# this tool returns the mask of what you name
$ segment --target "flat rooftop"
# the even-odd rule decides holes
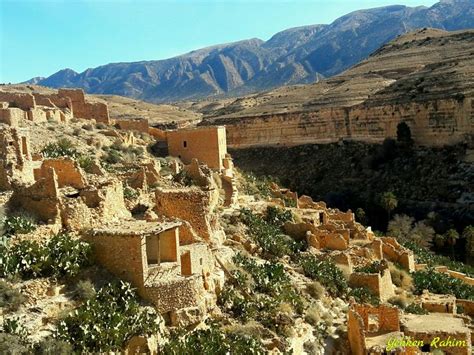
[[[406,314],[402,317],[401,322],[402,325],[407,331],[425,333],[429,333],[444,332],[448,333],[463,332],[470,332],[469,328],[465,325],[463,320],[452,316],[452,315],[441,313],[433,313],[435,314],[421,315]]]
[[[122,221],[97,228],[93,228],[90,232],[91,236],[104,235],[129,236],[149,236],[158,234],[162,232],[182,225],[182,222],[178,221],[168,220],[152,222],[141,220],[122,220]]]

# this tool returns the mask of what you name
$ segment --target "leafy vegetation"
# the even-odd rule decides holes
[[[429,312],[419,305],[414,303],[412,303],[404,308],[405,312],[419,315],[428,314]]]
[[[57,142],[49,143],[43,148],[41,152],[45,158],[54,158],[67,157],[74,158],[78,155],[78,151],[74,146],[73,142],[66,138],[60,138]]]
[[[25,279],[30,278],[51,276],[58,277],[76,275],[81,268],[89,265],[91,249],[89,244],[72,238],[67,234],[59,234],[54,236],[46,244],[40,244],[34,241],[27,240],[23,240],[11,245],[0,245],[0,276],[5,277],[14,275],[18,275]]]
[[[16,216],[10,216],[5,218],[2,222],[2,226],[1,230],[3,231],[3,236],[10,237],[14,235],[21,234],[25,234],[29,233],[33,231],[37,228],[36,224],[32,218],[22,215]]]
[[[423,271],[418,271],[413,273],[413,278],[415,290],[415,294],[421,294],[425,289],[436,294],[452,294],[457,298],[474,300],[474,286],[469,285],[460,280],[443,273],[437,272],[431,269]]]
[[[248,209],[241,209],[240,214],[242,222],[247,225],[249,234],[262,249],[266,253],[270,256],[277,257],[282,257],[286,255],[291,255],[305,247],[300,243],[298,243],[288,236],[283,233],[280,226],[270,223],[260,216],[255,214]],[[271,218],[275,218],[273,214]]]
[[[372,263],[367,265],[355,268],[356,273],[357,272],[366,273],[379,273],[379,272],[381,268],[381,263],[378,261],[376,261]]]
[[[121,350],[124,344],[134,335],[147,335],[157,333],[159,329],[158,316],[154,311],[145,311],[141,309],[135,293],[128,283],[121,282],[115,283],[110,283],[99,290],[94,298],[89,300],[79,308],[59,322],[55,337],[73,345],[75,350],[83,352],[108,352]]]
[[[162,347],[161,352],[166,355],[175,355],[188,354],[192,355],[211,354],[215,355],[222,354],[248,354],[256,355],[265,354],[266,352],[259,340],[253,337],[237,334],[223,332],[214,325],[212,325],[207,329],[202,329],[196,330],[183,336],[179,333],[173,334],[170,341]]]
[[[377,296],[376,296],[366,287],[358,287],[351,289],[351,290],[348,294],[349,297],[354,297],[357,303],[367,303],[378,306],[380,302]]]
[[[303,270],[305,275],[310,278],[317,281],[326,288],[329,293],[334,296],[338,296],[345,295],[347,291],[347,282],[342,272],[331,259],[319,259],[313,255],[306,255],[299,258],[299,263]]]
[[[123,190],[124,198],[127,199],[135,199],[139,196],[139,192],[135,189],[131,188],[130,186],[126,185]]]
[[[418,246],[412,242],[407,242],[402,244],[413,251],[415,255],[415,259],[416,263],[422,264],[426,264],[430,267],[438,266],[440,265],[447,266],[451,270],[460,272],[465,274],[471,277],[474,277],[474,267],[471,265],[465,264],[461,262],[455,261],[448,257],[435,254],[424,248]]]

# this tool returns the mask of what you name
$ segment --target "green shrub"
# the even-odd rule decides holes
[[[119,151],[111,149],[110,149],[105,156],[103,156],[104,161],[109,164],[116,164],[121,163],[123,159],[122,155]]]
[[[460,280],[443,273],[437,272],[432,269],[413,272],[413,278],[415,290],[415,294],[421,294],[426,289],[435,294],[451,294],[460,299],[467,299],[474,300],[474,286],[469,285]]]
[[[426,264],[431,267],[442,265],[447,266],[451,270],[460,272],[466,274],[471,277],[474,277],[474,266],[465,264],[461,262],[454,261],[448,257],[435,254],[424,248],[418,246],[414,243],[408,242],[402,245],[413,251],[415,255],[415,259],[416,263],[422,264]]]
[[[377,261],[376,261],[372,263],[364,266],[355,268],[355,272],[367,273],[371,274],[375,273],[379,273],[381,267],[381,263]]]
[[[63,138],[54,143],[49,143],[42,149],[42,153],[45,158],[55,158],[66,157],[75,158],[78,154],[78,152],[74,146],[74,145],[70,140],[66,138]]]
[[[249,234],[255,241],[269,256],[278,257],[282,257],[286,255],[292,255],[303,248],[303,245],[294,241],[293,239],[282,232],[279,226],[269,223],[261,217],[252,213],[249,209],[241,209],[240,214],[242,222],[247,225]]]
[[[56,339],[52,337],[47,337],[49,338],[44,339],[35,345],[35,353],[39,355],[47,355],[51,354],[60,355],[68,355],[73,353],[73,349],[72,345],[64,341]]]
[[[67,234],[59,234],[51,238],[46,244],[40,244],[35,241],[23,240],[13,245],[0,245],[0,277],[5,277],[18,275],[25,279],[29,278],[54,276],[56,277],[76,275],[80,269],[90,264],[90,259],[91,249],[89,244],[72,238]]]
[[[59,322],[55,336],[58,340],[62,340],[74,345],[75,350],[83,352],[108,352],[121,350],[124,344],[132,337],[136,335],[145,335],[157,333],[159,330],[158,315],[153,311],[146,312],[141,309],[137,297],[129,284],[121,281],[118,283],[108,284],[99,290],[94,298],[89,300]]]
[[[194,355],[209,354],[213,355],[224,354],[251,354],[258,355],[267,353],[261,343],[257,338],[244,335],[223,332],[212,324],[208,329],[199,329],[187,334],[184,336],[180,333],[173,334],[169,342],[160,349],[163,354],[168,355],[178,355],[185,354]]]
[[[414,303],[411,304],[405,307],[405,312],[419,315],[428,314],[429,312],[419,305]]]
[[[19,318],[14,317],[12,318],[4,318],[2,326],[2,332],[5,333],[15,335],[19,337],[20,339],[25,340],[29,334],[28,331],[20,321]]]
[[[282,227],[286,222],[293,221],[293,216],[290,210],[281,209],[281,208],[274,206],[269,206],[267,207],[266,218],[266,222],[273,225],[280,227]]]
[[[27,216],[20,215],[16,216],[10,216],[5,218],[2,222],[2,230],[4,235],[8,237],[19,234],[26,234],[31,232],[35,230],[37,226],[33,219]]]
[[[126,199],[135,199],[139,196],[139,192],[135,189],[132,188],[128,186],[125,186],[123,192],[125,200]]]
[[[298,262],[303,269],[304,274],[308,277],[318,282],[325,287],[330,294],[334,296],[340,296],[345,294],[347,290],[347,282],[342,271],[329,259],[319,259],[312,255],[307,255],[300,257]]]
[[[94,165],[94,161],[93,157],[86,155],[80,155],[79,157],[78,155],[77,161],[80,166],[85,172],[90,173],[92,172],[92,168]]]
[[[8,311],[12,310],[13,311],[17,310],[20,306],[25,300],[24,295],[7,283],[3,281],[0,281],[0,307]]]
[[[353,297],[357,302],[358,303],[368,303],[374,305],[379,305],[380,302],[378,298],[366,287],[355,287],[357,288],[353,288],[349,293],[348,296]]]

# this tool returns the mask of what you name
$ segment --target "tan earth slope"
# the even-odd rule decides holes
[[[342,139],[366,141],[381,141],[386,138],[396,136],[396,127],[401,122],[407,122],[416,142],[425,145],[454,143],[463,140],[473,132],[472,115],[472,99],[474,88],[473,74],[474,62],[474,30],[451,32],[431,29],[423,29],[402,36],[382,47],[366,60],[339,75],[315,84],[283,87],[273,91],[236,99],[229,103],[213,104],[217,109],[211,112],[206,104],[197,105],[205,115],[207,124],[227,124],[229,145],[235,148],[242,148],[254,146],[291,145],[333,142]]]

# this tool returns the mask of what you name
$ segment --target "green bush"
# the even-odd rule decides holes
[[[13,245],[0,245],[0,277],[5,277],[18,275],[25,279],[29,278],[55,276],[56,277],[76,275],[80,269],[90,264],[90,259],[91,249],[89,244],[72,238],[67,234],[59,234],[51,238],[46,244],[40,244],[35,241],[23,240]]]
[[[262,249],[269,255],[275,257],[282,257],[286,255],[292,255],[303,248],[302,244],[298,243],[288,236],[283,233],[278,225],[276,225],[269,223],[261,217],[253,213],[247,209],[241,209],[240,214],[242,222],[247,225],[249,234]]]
[[[413,303],[405,307],[404,311],[408,313],[417,314],[419,315],[428,314],[429,312],[418,304]]]
[[[78,152],[74,145],[70,140],[66,138],[63,138],[54,143],[49,143],[42,149],[42,153],[45,158],[55,158],[66,157],[75,158],[78,154]]]
[[[14,318],[4,318],[2,326],[2,332],[5,333],[15,335],[17,336],[24,341],[25,341],[28,335],[29,335],[28,331],[20,321],[19,318],[12,317]]]
[[[92,172],[92,168],[94,164],[94,158],[90,156],[86,155],[81,155],[77,157],[77,161],[79,165],[85,172],[90,173]]]
[[[426,264],[431,267],[442,265],[447,266],[451,270],[460,272],[465,274],[471,277],[474,277],[474,266],[465,264],[461,262],[455,261],[448,257],[435,254],[428,250],[424,248],[418,246],[414,243],[408,242],[402,245],[413,251],[415,255],[415,259],[416,263],[422,264]]]
[[[268,205],[266,214],[266,218],[265,218],[267,223],[280,227],[281,227],[287,222],[293,221],[293,216],[291,211],[289,210],[282,209],[278,207],[274,206],[269,206]]]
[[[355,268],[355,272],[367,273],[371,274],[375,273],[379,273],[381,267],[381,263],[377,261],[367,265]]]
[[[319,259],[312,255],[306,255],[300,257],[298,262],[303,269],[304,274],[308,277],[318,282],[325,287],[330,294],[334,296],[339,296],[344,295],[347,291],[347,283],[343,273],[335,264],[331,259]]]
[[[75,350],[83,352],[102,352],[119,351],[130,338],[136,335],[145,335],[157,333],[159,329],[158,316],[154,311],[147,312],[141,309],[135,293],[128,283],[121,282],[117,283],[110,283],[99,290],[94,298],[89,300],[59,322],[55,336],[58,339],[74,345]]]
[[[208,354],[212,355],[227,354],[251,354],[258,355],[267,353],[261,343],[257,338],[243,335],[223,332],[212,324],[208,329],[199,329],[187,334],[184,336],[180,333],[173,334],[169,342],[160,349],[163,354],[168,355],[179,355],[184,354],[195,355]]]
[[[49,338],[44,339],[35,345],[35,354],[42,355],[47,355],[51,354],[60,355],[68,355],[73,353],[73,349],[72,345],[64,341],[56,339],[52,337],[47,337]]]
[[[5,218],[2,222],[2,226],[1,230],[3,231],[3,235],[10,237],[14,235],[21,234],[26,234],[32,232],[38,227],[31,217],[20,215],[17,216],[10,216]]]
[[[474,300],[474,286],[469,285],[460,280],[443,273],[437,272],[432,269],[421,271],[413,272],[413,278],[415,290],[415,294],[421,294],[426,289],[435,294],[451,294],[460,299],[465,299]]]
[[[139,196],[139,192],[135,189],[132,188],[128,186],[125,186],[123,192],[125,200],[126,199],[135,199]]]
[[[378,298],[366,287],[355,287],[357,288],[353,288],[349,293],[348,296],[353,297],[357,302],[358,303],[367,303],[378,306],[380,302]]]
[[[25,300],[25,297],[16,289],[4,281],[0,281],[0,307],[8,311],[12,310],[13,311],[17,310],[20,306]]]

